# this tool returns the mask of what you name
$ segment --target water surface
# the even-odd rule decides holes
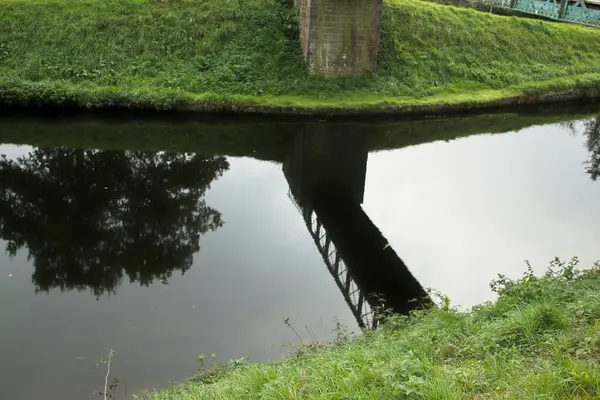
[[[178,124],[171,121],[65,120],[24,118],[0,120],[0,153],[7,157],[0,162],[0,267],[0,399],[94,400],[103,386],[106,366],[98,362],[115,348],[110,378],[119,378],[119,396],[146,388],[164,388],[168,381],[181,381],[195,372],[195,355],[216,353],[219,360],[247,356],[256,361],[280,359],[298,344],[297,332],[304,340],[331,340],[337,321],[354,331],[371,322],[366,302],[358,312],[355,281],[345,293],[346,274],[336,281],[330,270],[338,262],[359,274],[358,286],[374,285],[386,258],[371,248],[370,239],[381,234],[397,263],[405,264],[420,287],[432,287],[450,296],[454,304],[468,307],[495,298],[487,284],[500,273],[518,278],[528,259],[539,274],[555,256],[566,260],[576,255],[585,267],[600,258],[596,245],[600,239],[600,183],[596,181],[600,154],[598,118],[592,116],[528,117],[513,115],[368,125],[322,123]],[[401,299],[414,285],[408,276],[378,286]],[[353,238],[346,235],[359,223],[350,216],[364,211],[364,219]],[[294,331],[283,322],[288,316]]]

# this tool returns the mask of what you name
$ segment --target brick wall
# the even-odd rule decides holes
[[[310,9],[311,7],[310,0],[296,0],[299,7],[300,17],[300,41],[305,57],[307,56],[308,42],[309,38],[310,24]]]
[[[300,41],[310,72],[314,74],[331,75],[351,75],[368,73],[374,70],[376,63],[379,40],[382,5],[382,0],[299,0],[300,18]]]

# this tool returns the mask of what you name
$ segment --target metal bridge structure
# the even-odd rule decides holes
[[[522,12],[533,15],[540,16],[553,20],[577,23],[596,27],[600,27],[600,0],[479,0],[474,0],[478,3]]]

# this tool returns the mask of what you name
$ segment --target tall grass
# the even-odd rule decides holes
[[[378,70],[373,76],[354,78],[329,78],[310,76],[306,72],[298,41],[298,22],[296,13],[285,0],[45,0],[0,0],[0,102],[45,101],[56,103],[72,101],[85,106],[120,104],[146,105],[167,108],[177,105],[208,105],[212,107],[259,106],[342,107],[482,102],[532,91],[575,87],[600,87],[600,30],[514,17],[504,17],[416,0],[385,0]]]
[[[448,304],[407,317],[391,317],[376,331],[370,331],[357,338],[341,338],[326,349],[303,348],[296,358],[270,365],[253,364],[237,360],[217,370],[202,371],[187,383],[173,386],[165,391],[146,394],[148,400],[247,399],[479,399],[600,399],[600,264],[584,271],[576,270],[577,262],[575,258],[568,264],[555,259],[544,276],[536,277],[529,268],[522,278],[514,280],[501,276],[491,284],[499,296],[497,302],[480,305],[467,312],[458,311]]]

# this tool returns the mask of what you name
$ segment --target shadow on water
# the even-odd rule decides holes
[[[600,118],[583,111],[579,114],[512,114],[480,115],[470,118],[453,118],[374,123],[348,123],[232,121],[113,119],[100,120],[83,117],[50,119],[46,118],[4,118],[0,124],[0,142],[38,146],[35,150],[17,160],[1,159],[0,164],[0,233],[11,255],[26,247],[35,267],[33,279],[38,291],[88,289],[96,295],[114,292],[124,276],[143,285],[168,279],[175,270],[184,272],[191,267],[193,254],[199,251],[200,235],[223,226],[221,214],[206,204],[203,198],[211,183],[229,169],[225,156],[244,156],[280,163],[290,188],[290,196],[298,208],[319,252],[360,326],[375,327],[380,317],[374,311],[383,307],[404,315],[430,301],[425,291],[362,208],[368,152],[403,147],[439,140],[447,140],[483,133],[491,134],[517,130],[530,126],[585,118],[585,132],[590,157],[585,169],[594,181],[600,176]]]
[[[107,293],[114,293],[124,276],[146,286],[156,280],[164,281],[176,270],[184,272],[191,267],[193,254],[200,250],[199,239],[203,233],[217,229],[223,225],[221,214],[206,204],[203,197],[210,184],[230,167],[225,157],[165,152],[80,150],[59,147],[50,149],[38,148],[15,160],[0,159],[0,237],[7,242],[7,252],[13,256],[22,248],[26,248],[35,268],[32,279],[37,291],[88,289],[98,296]]]

